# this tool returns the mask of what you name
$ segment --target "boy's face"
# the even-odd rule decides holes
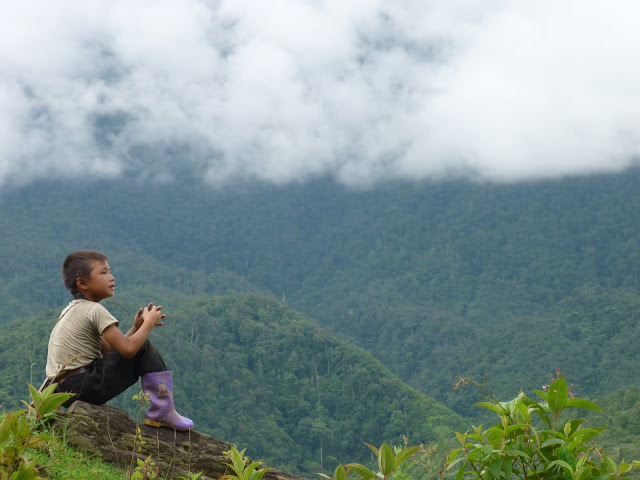
[[[104,299],[113,296],[115,285],[114,279],[107,261],[98,260],[93,262],[90,275],[88,279],[82,278],[77,278],[77,284],[78,288],[83,295],[92,301],[99,302]]]

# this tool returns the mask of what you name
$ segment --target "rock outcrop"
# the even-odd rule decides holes
[[[145,460],[150,454],[162,479],[168,473],[169,479],[184,476],[189,472],[203,472],[200,479],[205,480],[216,479],[229,472],[223,452],[230,450],[233,445],[196,431],[180,432],[166,428],[155,428],[140,424],[140,433],[137,439],[136,424],[124,410],[111,406],[98,406],[79,401],[75,401],[65,414],[60,415],[57,423],[64,427],[68,444],[93,454],[99,454],[104,462],[110,463],[121,469],[135,468],[136,462],[135,457]],[[301,478],[274,469],[269,471],[264,478],[268,480],[302,480]],[[134,449],[134,444],[140,447]]]

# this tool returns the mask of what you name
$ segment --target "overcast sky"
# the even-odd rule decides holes
[[[274,0],[270,1],[122,0],[0,0],[0,187],[44,178],[137,176],[164,181],[186,174],[218,185],[253,179],[281,184],[327,174],[347,184],[357,185],[397,178],[468,176],[475,179],[505,181],[619,170],[640,163],[640,3],[629,0],[522,1],[514,0]]]

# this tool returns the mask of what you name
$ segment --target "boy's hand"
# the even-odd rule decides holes
[[[134,318],[134,329],[137,330],[141,327],[144,322],[143,317],[143,308],[140,308],[137,312]]]
[[[144,309],[143,309],[142,314],[143,322],[153,322],[154,327],[163,325],[162,319],[163,319],[167,316],[161,312],[162,306],[154,306],[152,302]]]

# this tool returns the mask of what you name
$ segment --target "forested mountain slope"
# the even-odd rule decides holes
[[[589,425],[594,426],[608,425],[607,429],[602,433],[601,440],[606,453],[612,457],[629,461],[633,459],[640,459],[640,386],[633,385],[612,392],[597,400],[597,404],[604,409],[605,413],[594,412],[587,416]]]
[[[133,182],[103,182],[63,186],[53,181],[0,193],[1,254],[0,321],[4,322],[67,302],[57,271],[65,253],[78,248],[97,248],[109,252],[119,291],[146,289],[146,293],[217,293],[252,290],[271,294],[363,346],[407,382],[468,415],[472,398],[452,392],[453,377],[471,370],[478,376],[487,375],[497,394],[510,395],[523,387],[540,385],[554,368],[561,367],[586,395],[597,396],[611,389],[640,382],[640,359],[636,351],[640,279],[640,170],[634,169],[619,175],[579,177],[553,181],[504,185],[479,184],[462,181],[384,184],[367,191],[349,191],[327,180],[281,187],[251,186],[242,189],[218,191],[202,186],[177,183],[151,186]]]
[[[412,443],[438,443],[443,449],[454,437],[453,430],[465,430],[465,422],[444,405],[407,386],[367,352],[338,339],[290,308],[265,296],[245,295],[214,297],[207,296],[172,298],[164,309],[167,314],[164,327],[154,330],[152,337],[174,373],[175,401],[180,412],[194,420],[197,430],[248,449],[253,458],[264,458],[282,470],[310,475],[314,472],[332,470],[339,463],[368,460],[370,453],[362,442],[378,444],[385,442],[401,445],[405,434]],[[49,331],[57,318],[58,311],[49,310],[39,315],[0,327],[0,403],[12,409],[19,398],[26,398],[26,382],[38,383],[43,377]],[[107,305],[121,320],[123,329],[129,329],[135,308],[130,301],[112,298]],[[130,395],[140,390],[137,385],[114,402],[130,410],[136,410]]]

